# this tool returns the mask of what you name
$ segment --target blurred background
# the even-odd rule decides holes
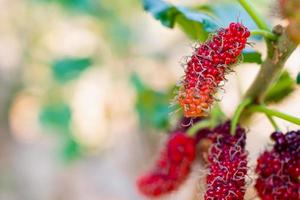
[[[135,190],[135,178],[150,165],[164,140],[180,116],[169,106],[172,99],[174,86],[184,73],[180,63],[184,57],[192,53],[193,42],[178,28],[170,29],[163,26],[144,10],[141,0],[0,0],[0,200],[133,200],[146,199]],[[235,68],[236,73],[229,76],[224,92],[220,94],[222,107],[227,116],[231,116],[242,95],[254,78],[259,68],[256,63],[240,65]],[[251,166],[255,162],[255,158],[269,143],[268,136],[273,128],[263,115],[255,115],[246,127],[250,127],[247,147],[250,152]],[[164,198],[173,200],[180,199],[200,199],[199,194],[203,166],[196,164],[190,178],[180,190]],[[292,93],[280,103],[271,105],[292,115],[300,116],[300,92],[296,85]],[[280,19],[272,1],[257,0],[253,1],[271,23],[286,23]],[[299,48],[288,61],[287,66],[291,77],[295,79],[300,69]],[[202,1],[191,0],[187,1],[172,0],[167,2],[176,4],[193,5]],[[283,130],[291,130],[297,126],[277,120]],[[233,19],[244,21],[242,10],[232,13]],[[263,53],[265,44],[257,40],[253,48]],[[249,186],[248,200],[255,195]],[[220,10],[226,12],[225,8]]]

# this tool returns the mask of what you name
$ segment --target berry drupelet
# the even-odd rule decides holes
[[[274,132],[271,136],[275,143],[271,151],[266,151],[258,158],[257,163],[256,172],[258,175],[255,186],[259,196],[263,200],[282,200],[280,199],[299,200],[300,198],[300,183],[299,179],[300,175],[300,131],[291,131],[285,134],[278,132]]]
[[[185,74],[178,96],[178,100],[180,105],[183,109],[185,117],[198,117],[205,116],[207,113],[214,100],[214,96],[221,84],[221,82],[225,80],[225,74],[231,71],[230,66],[236,63],[238,58],[242,52],[247,42],[247,38],[251,35],[247,28],[240,23],[231,23],[227,29],[220,29],[217,33],[212,36],[211,39],[200,45],[188,61],[186,65]]]

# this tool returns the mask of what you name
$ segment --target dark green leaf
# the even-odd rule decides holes
[[[185,33],[193,39],[198,40],[203,40],[207,38],[207,33],[216,30],[218,26],[215,20],[211,16],[206,13],[208,12],[202,12],[198,10],[184,7],[175,6],[166,2],[162,0],[143,0],[144,9],[148,11],[165,26],[172,28],[177,24],[182,28]]]
[[[295,82],[288,72],[286,71],[284,71],[281,75],[277,82],[268,90],[265,100],[265,103],[278,102],[280,101],[290,94],[294,89]]]
[[[137,94],[136,105],[136,109],[142,126],[151,127],[162,129],[168,128],[169,124],[169,115],[175,108],[170,108],[170,102],[172,98],[173,88],[167,93],[153,90],[147,86],[141,81],[137,75],[132,75],[132,82],[135,87]]]
[[[55,78],[57,80],[62,83],[76,78],[86,69],[92,64],[92,60],[89,58],[64,58],[54,61],[52,64],[52,71]]]
[[[300,73],[298,73],[297,78],[297,84],[300,84]]]
[[[71,110],[69,106],[65,104],[54,104],[52,105],[47,105],[43,106],[40,112],[39,118],[42,124],[50,128],[54,128],[59,130],[62,131],[68,131],[71,118]]]
[[[261,53],[251,50],[247,49],[245,49],[242,54],[243,58],[243,62],[246,63],[254,63],[261,64],[262,62],[262,60]]]

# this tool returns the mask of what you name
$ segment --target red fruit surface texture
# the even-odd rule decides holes
[[[167,194],[177,189],[187,178],[191,170],[191,165],[195,159],[196,147],[196,140],[192,138],[188,137],[182,132],[176,132],[171,135],[165,147],[161,153],[159,159],[158,159],[154,168],[138,178],[137,181],[137,186],[140,192],[149,197],[158,197],[162,195]]]
[[[214,96],[223,81],[225,81],[225,74],[231,71],[230,66],[235,63],[245,47],[247,39],[250,35],[250,33],[246,27],[240,23],[231,23],[227,29],[221,29],[207,41],[196,48],[193,54],[187,62],[185,70],[185,74],[178,96],[178,101],[184,112],[184,117],[197,117],[206,116],[208,111],[214,100]]]
[[[208,159],[209,161],[209,173],[206,178],[207,187],[206,192],[204,196],[205,200],[243,200],[245,193],[245,186],[246,182],[245,177],[247,173],[247,153],[244,148],[245,146],[245,138],[246,140],[245,130],[239,127],[238,127],[234,136],[230,135],[230,122],[225,122],[227,123],[221,125],[212,131],[211,139],[213,139],[214,143],[210,151]]]
[[[261,154],[257,161],[256,172],[258,175],[255,186],[259,197],[263,200],[282,200],[286,199],[291,200],[300,200],[300,183],[299,179],[300,175],[300,131],[291,131],[285,134],[278,132],[274,132],[271,136],[275,143],[272,149]]]

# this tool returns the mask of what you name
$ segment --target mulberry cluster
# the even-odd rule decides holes
[[[178,97],[179,104],[183,108],[185,117],[198,117],[205,116],[214,99],[214,95],[220,86],[221,82],[225,80],[225,74],[230,71],[230,65],[236,63],[239,56],[247,43],[247,38],[251,35],[247,28],[240,23],[231,23],[229,27],[225,29],[221,29],[208,41],[198,47],[187,63],[187,66],[185,70],[185,77],[182,82]]]
[[[156,163],[155,168],[139,178],[137,182],[138,189],[145,195],[151,197],[156,197],[161,195],[166,194],[175,190],[185,181],[189,174],[191,169],[191,166],[195,158],[196,148],[196,143],[194,138],[187,137],[183,132],[177,132],[172,134],[167,143],[166,148],[161,152],[160,157]]]
[[[209,154],[208,158],[209,162],[209,167],[210,171],[206,179],[207,185],[207,189],[204,198],[207,200],[222,200],[227,199],[236,200],[240,200],[244,199],[245,190],[245,186],[246,182],[245,177],[247,173],[247,154],[245,150],[245,138],[246,140],[245,130],[239,127],[238,127],[234,136],[230,135],[230,122],[226,122],[226,123],[219,126],[213,130],[210,136],[214,142]]]
[[[207,177],[207,190],[205,194],[205,199],[221,200],[226,199],[239,200],[243,199],[245,191],[245,177],[247,173],[247,154],[245,150],[245,143],[246,137],[245,130],[238,126],[236,129],[236,133],[233,137],[230,133],[230,120],[211,130],[207,129],[199,130],[196,136],[192,138],[186,136],[185,134],[184,127],[179,128],[173,133],[171,135],[166,145],[166,148],[161,152],[160,157],[157,161],[154,168],[137,180],[137,185],[140,191],[145,195],[149,197],[158,197],[162,195],[167,194],[177,189],[187,178],[191,170],[191,166],[196,156],[196,145],[204,139],[210,141],[212,145],[207,159],[210,171]],[[180,122],[185,122],[190,119],[184,118]]]
[[[300,173],[300,131],[292,131],[285,134],[279,132],[275,132],[270,136],[275,142],[272,151],[266,151],[258,158],[257,163],[256,172],[258,175],[255,186],[259,196],[263,200],[280,200],[284,199],[295,200],[300,200],[300,183],[299,179]]]

